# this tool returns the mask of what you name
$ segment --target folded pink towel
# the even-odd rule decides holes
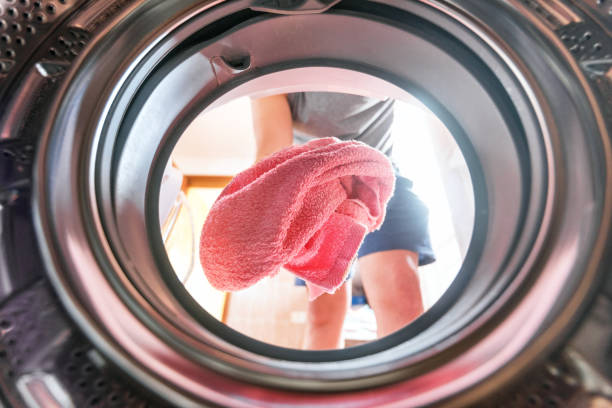
[[[200,243],[200,262],[211,285],[220,290],[233,291],[247,288],[266,276],[274,275],[283,267],[308,282],[311,300],[323,292],[333,293],[344,281],[350,265],[366,233],[377,229],[384,219],[386,205],[393,192],[395,179],[392,165],[386,156],[363,143],[354,141],[342,142],[333,137],[314,140],[301,146],[292,146],[276,153],[236,176],[222,192],[210,210],[202,231]]]

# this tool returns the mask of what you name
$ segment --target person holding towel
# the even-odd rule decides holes
[[[428,230],[428,209],[412,191],[412,182],[398,173],[396,168],[395,191],[387,206],[386,218],[379,229],[366,235],[357,253],[358,266],[367,299],[376,317],[378,338],[383,337],[400,329],[423,313],[424,309],[417,270],[419,265],[425,265],[435,261]],[[381,100],[358,95],[324,92],[303,92],[275,95],[252,100],[254,128],[257,149],[256,157],[258,161],[294,143],[301,144],[316,138],[335,137],[341,140],[359,140],[391,158],[393,143],[392,127],[394,110],[394,99]],[[324,294],[309,303],[307,313],[307,325],[303,348],[313,350],[343,348],[342,328],[351,300],[350,277],[334,294]]]

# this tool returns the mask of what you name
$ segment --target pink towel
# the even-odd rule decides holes
[[[282,266],[307,282],[311,300],[324,292],[333,293],[344,281],[350,265],[366,233],[377,229],[384,219],[386,205],[393,191],[395,179],[392,166],[388,158],[376,150],[360,142],[350,141],[342,142],[335,138],[314,139],[307,144],[285,148],[236,176],[222,192],[210,210],[202,231],[200,243],[200,262],[211,285],[220,290],[233,291],[247,288],[267,276],[275,275]]]

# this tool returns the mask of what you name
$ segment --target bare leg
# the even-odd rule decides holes
[[[332,295],[324,294],[308,304],[306,331],[303,348],[313,350],[335,349],[344,347],[344,340],[342,336],[342,330],[351,297],[351,290],[345,283]],[[273,95],[263,98],[252,100],[253,114],[253,127],[257,149],[256,160],[258,161],[283,148],[289,146],[293,143],[293,124],[289,103],[284,95]]]
[[[334,294],[323,294],[308,304],[307,317],[307,324],[303,348],[312,350],[344,348],[343,327],[345,318],[350,305],[351,295],[350,283],[345,282]]]
[[[350,287],[344,283],[333,295],[324,294],[308,304],[306,333],[303,345],[303,349],[329,349],[342,348],[344,341],[342,331],[345,317],[351,300]],[[279,150],[292,144],[293,140],[293,125],[289,103],[285,95],[273,95],[268,97],[252,100],[254,132],[257,150],[256,155],[256,162]]]
[[[369,254],[359,258],[359,269],[368,301],[376,316],[378,337],[380,338],[400,329],[423,313],[424,309],[417,270],[418,266],[418,256],[415,252],[404,250],[392,250]]]
[[[345,317],[347,313],[351,298],[350,287],[345,283],[332,295],[324,294],[308,304],[307,317],[307,325],[303,348],[308,349],[327,349],[342,348],[344,344],[342,332]],[[273,95],[268,97],[252,100],[253,123],[256,146],[256,162],[281,149],[292,144],[293,140],[293,126],[290,107],[286,95]]]

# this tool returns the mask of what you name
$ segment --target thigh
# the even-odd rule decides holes
[[[376,316],[379,336],[383,336],[401,328],[424,312],[419,280],[417,272],[418,264],[418,255],[414,252],[406,250],[388,250],[369,254],[359,259],[359,271],[368,301]]]
[[[418,263],[418,256],[415,252],[404,250],[391,250],[369,254],[359,259],[359,271],[369,302],[377,301],[378,297],[382,303],[387,298],[392,304],[396,299],[391,298],[402,297],[420,297],[420,284],[417,273]]]

